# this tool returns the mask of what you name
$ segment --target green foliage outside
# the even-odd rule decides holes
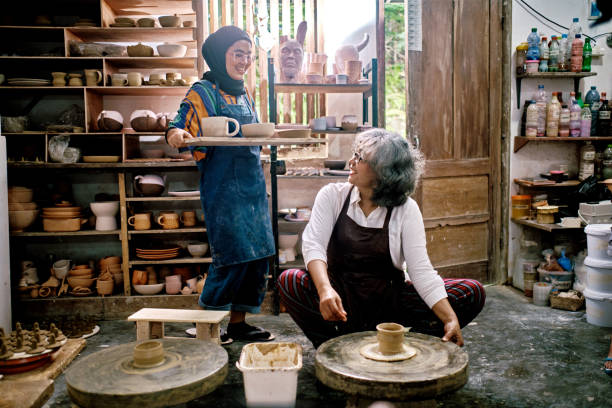
[[[406,130],[405,63],[405,54],[404,3],[385,3],[385,61],[386,65],[385,78],[385,100],[386,104],[385,115],[386,128],[400,134],[404,135]]]

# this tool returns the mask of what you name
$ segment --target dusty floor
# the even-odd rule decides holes
[[[485,308],[478,318],[463,331],[469,358],[469,382],[460,390],[437,400],[440,407],[612,407],[612,378],[604,374],[602,360],[608,351],[611,329],[593,326],[587,323],[584,311],[568,312],[533,305],[520,292],[508,287],[490,286],[487,290],[487,300]],[[346,399],[342,393],[329,389],[316,381],[313,363],[315,351],[287,314],[276,316],[251,316],[249,321],[265,327],[276,334],[279,341],[299,342],[304,348],[304,366],[299,375],[298,382],[297,407],[344,407]],[[210,394],[180,407],[192,407],[232,408],[245,406],[242,375],[235,366],[243,344],[235,343],[226,348],[229,354],[229,374],[223,386]],[[100,334],[90,338],[82,355],[90,354],[104,347],[135,341],[134,324],[123,321],[102,321]],[[56,380],[54,393],[46,407],[71,407],[63,375]],[[185,325],[169,325],[166,335],[182,335]]]

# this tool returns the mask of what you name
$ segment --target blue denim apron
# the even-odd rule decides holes
[[[206,157],[197,163],[200,174],[200,193],[207,229],[207,233],[214,266],[220,267],[238,264],[272,256],[276,252],[272,230],[264,177],[260,159],[260,146],[214,146],[207,149]],[[215,95],[217,116],[224,116],[234,118],[241,124],[258,123],[257,114],[252,108],[245,95],[240,96],[238,102],[242,99],[242,104],[228,104],[219,93],[219,87],[216,83]],[[243,137],[240,131],[236,137]]]

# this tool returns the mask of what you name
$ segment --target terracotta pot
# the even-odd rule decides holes
[[[143,285],[147,284],[148,280],[148,272],[143,270],[133,270],[132,275],[132,284],[135,285]]]
[[[98,280],[96,286],[97,291],[99,295],[111,295],[113,291],[114,287],[114,283],[113,280]]]

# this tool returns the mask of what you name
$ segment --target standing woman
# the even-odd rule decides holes
[[[190,147],[200,173],[200,194],[207,227],[207,233],[212,255],[212,260],[205,285],[198,302],[202,308],[212,310],[231,310],[227,331],[222,331],[221,339],[223,344],[229,344],[232,340],[263,341],[274,339],[270,333],[261,328],[248,325],[245,321],[245,313],[259,313],[266,291],[269,268],[268,258],[274,254],[275,250],[259,146],[217,146],[213,147]],[[182,102],[175,120],[170,123],[166,136],[168,144],[178,148],[185,148],[185,139],[202,136],[201,118],[219,116],[235,118],[240,124],[258,123],[258,119],[253,99],[244,86],[244,77],[253,60],[251,39],[246,32],[234,26],[224,26],[208,37],[202,47],[202,54],[210,69],[201,80],[193,85]]]

